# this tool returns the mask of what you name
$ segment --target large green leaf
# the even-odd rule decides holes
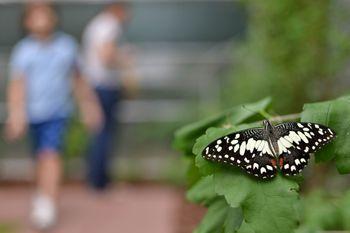
[[[218,194],[223,195],[231,207],[241,207],[243,212],[245,222],[249,225],[250,229],[257,233],[269,233],[267,232],[286,233],[293,232],[297,225],[298,221],[298,215],[296,207],[298,200],[298,184],[292,180],[288,180],[280,176],[278,176],[271,181],[264,182],[248,177],[242,173],[232,172],[228,169],[223,169],[222,171],[216,172],[214,176],[215,188]]]
[[[206,205],[206,204],[210,203],[213,199],[217,197],[217,195],[214,188],[214,184],[213,175],[209,175],[204,177],[200,180],[194,185],[191,188],[187,193],[187,199],[191,201],[192,202]]]
[[[297,226],[299,216],[297,208],[298,202],[298,185],[295,181],[287,179],[279,175],[274,179],[270,181],[262,181],[251,177],[245,174],[242,170],[229,166],[220,165],[204,160],[201,155],[202,150],[211,142],[216,139],[225,135],[230,132],[257,126],[259,124],[244,124],[231,129],[212,128],[204,135],[198,139],[194,147],[193,152],[197,155],[196,160],[196,164],[205,175],[213,174],[213,178],[212,182],[215,188],[216,195],[223,196],[231,208],[240,208],[244,217],[244,221],[241,228],[237,231],[240,233],[248,232],[263,233],[292,233]],[[214,219],[206,221],[216,221]]]
[[[339,204],[339,206],[337,206],[337,209],[340,210],[341,214],[341,219],[343,224],[344,229],[349,230],[350,230],[350,221],[349,223],[350,215],[350,190],[346,192]]]
[[[229,206],[223,198],[220,198],[210,205],[206,214],[197,228],[194,232],[197,233],[234,233],[240,226],[242,222],[242,213],[240,208],[233,208]]]
[[[298,229],[297,233],[314,233],[319,232],[322,230],[341,230],[341,211],[342,209],[346,210],[348,206],[344,203],[341,203],[345,206],[339,206],[336,199],[332,198],[323,191],[313,191],[306,196],[302,200],[302,208],[303,206],[302,215],[302,223]],[[347,222],[348,218],[343,222]]]
[[[258,118],[252,118],[253,116],[257,116],[261,117],[259,113],[267,108],[271,102],[271,98],[266,98],[257,102],[244,105],[240,105],[233,108],[229,110],[211,117],[196,122],[185,126],[181,128],[175,132],[175,138],[173,144],[174,147],[185,154],[188,155],[192,154],[191,151],[196,139],[205,133],[206,129],[210,127],[221,126],[227,124],[234,125],[239,124],[249,119],[254,120]]]
[[[333,142],[328,145],[321,151],[316,154],[316,162],[327,161],[334,159],[338,171],[342,174],[350,173],[350,121],[347,119],[350,114],[350,96],[346,96],[335,100],[323,102],[309,104],[305,104],[301,117],[301,121],[307,122],[311,122],[323,124],[333,129],[337,133],[337,138]]]

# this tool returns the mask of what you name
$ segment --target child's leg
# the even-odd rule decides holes
[[[57,201],[59,190],[61,180],[62,172],[61,160],[58,152],[47,150],[38,153],[37,167],[36,172],[37,170],[37,175],[36,179],[37,183],[37,188],[40,193],[50,198],[55,202]]]
[[[66,119],[57,119],[30,125],[33,140],[33,144],[36,158],[36,194],[33,200],[33,203],[31,217],[33,222],[38,229],[45,229],[51,227],[56,222],[57,208],[57,204],[62,173],[62,168],[60,155],[61,145],[63,141],[63,136],[66,126]]]

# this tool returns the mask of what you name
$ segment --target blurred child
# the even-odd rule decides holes
[[[107,187],[110,180],[109,167],[111,159],[112,141],[115,129],[116,111],[122,95],[123,88],[133,91],[135,90],[135,84],[131,60],[126,50],[122,45],[123,25],[129,18],[127,6],[123,3],[118,2],[114,3],[112,2],[106,6],[104,10],[91,20],[84,31],[83,38],[83,44],[86,76],[93,87],[100,103],[105,121],[101,129],[92,139],[88,157],[88,181],[91,187],[97,190],[103,190]]]
[[[43,3],[32,3],[25,8],[24,25],[28,32],[27,36],[18,43],[13,50],[10,65],[11,72],[7,96],[8,117],[6,124],[6,135],[9,140],[19,139],[28,129],[33,143],[33,149],[36,166],[36,191],[32,204],[31,219],[37,228],[44,229],[51,227],[56,221],[57,212],[56,208],[59,194],[59,189],[62,172],[62,168],[60,155],[63,137],[67,127],[67,122],[72,110],[71,92],[74,92],[81,111],[83,120],[89,129],[98,131],[101,124],[102,116],[95,96],[80,74],[77,59],[78,48],[76,43],[72,37],[62,32],[54,30],[58,19],[51,5]]]

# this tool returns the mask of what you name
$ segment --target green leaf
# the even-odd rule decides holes
[[[234,233],[238,229],[242,222],[242,217],[240,208],[231,208],[222,197],[210,205],[206,214],[197,228],[194,232],[197,233]]]
[[[175,132],[175,138],[173,144],[174,147],[185,154],[188,155],[192,154],[192,148],[197,138],[204,134],[208,127],[221,126],[225,124],[230,124],[234,125],[239,124],[245,121],[254,116],[259,115],[259,112],[267,108],[271,102],[271,98],[265,98],[257,102],[244,105],[240,105],[233,108],[227,111],[191,124],[185,126],[181,128]]]
[[[210,203],[213,199],[217,197],[214,187],[213,175],[209,175],[204,177],[195,184],[187,193],[187,199],[192,202],[206,205]]]
[[[230,208],[227,214],[226,219],[224,223],[224,232],[227,233],[233,233],[240,228],[241,225],[243,220],[243,214],[241,208]]]
[[[344,226],[344,229],[349,230],[350,230],[350,221],[349,223],[350,215],[350,191],[347,191],[343,197],[342,198],[338,206],[335,207],[337,208],[335,209],[340,210],[341,215],[341,219]]]
[[[242,207],[245,222],[249,225],[250,229],[257,233],[269,233],[267,232],[286,233],[293,232],[297,225],[298,221],[298,215],[296,207],[298,200],[298,184],[291,180],[278,176],[271,181],[264,182],[247,176],[242,172],[238,174],[227,169],[223,169],[223,170],[214,174],[215,189],[219,195],[223,195],[231,207]]]
[[[343,174],[350,173],[350,121],[343,118],[350,116],[350,96],[346,96],[335,100],[323,102],[309,104],[305,104],[302,112],[301,121],[308,122],[319,123],[327,126],[333,129],[337,133],[337,138],[333,142],[328,145],[322,150],[316,154],[316,162],[321,162],[328,161],[334,159],[337,168],[339,173]]]
[[[309,193],[306,197],[302,199],[303,212],[302,220],[303,220],[297,232],[318,232],[322,230],[339,230],[340,223],[341,217],[340,209],[348,209],[346,208],[340,208],[332,198],[326,195],[325,191],[316,191]],[[343,203],[345,207],[347,203]]]
[[[187,186],[190,187],[191,187],[199,181],[197,180],[200,180],[202,176],[202,174],[200,170],[196,165],[196,161],[193,158],[186,156],[186,160],[187,158],[189,161],[189,165],[188,165],[186,177],[187,177]]]
[[[255,232],[251,227],[246,221],[243,221],[238,231],[236,232],[239,233],[255,233]]]

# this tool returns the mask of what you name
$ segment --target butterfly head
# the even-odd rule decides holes
[[[273,131],[273,126],[268,120],[264,120],[263,123],[264,127],[266,131],[272,133]]]

